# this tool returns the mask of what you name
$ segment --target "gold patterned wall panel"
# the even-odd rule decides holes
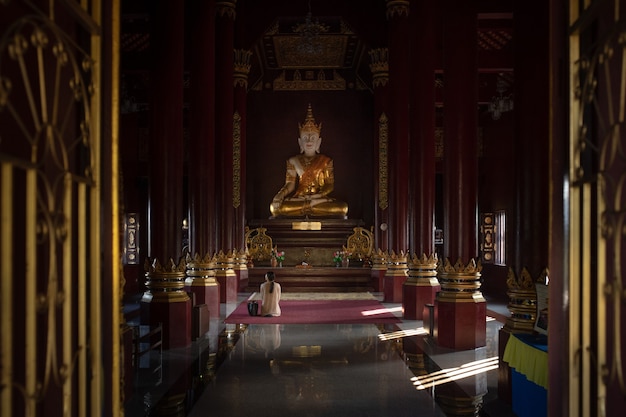
[[[238,208],[241,204],[241,117],[238,112],[235,112],[233,116],[233,164],[232,168],[233,182],[233,207]]]
[[[388,132],[389,134],[388,119],[384,112],[379,119],[379,132],[378,130],[379,138],[379,172],[378,183],[379,191],[378,204],[380,209],[383,210],[387,209],[389,204],[389,176],[388,169],[389,171],[388,162]]]

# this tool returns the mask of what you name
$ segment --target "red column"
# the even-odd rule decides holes
[[[236,0],[226,0],[217,3],[216,38],[220,40],[216,44],[216,96],[218,101],[216,105],[216,142],[218,167],[219,189],[217,190],[218,202],[217,206],[219,211],[216,216],[218,231],[218,250],[227,251],[233,249],[233,230],[232,226],[235,222],[235,210],[233,206],[233,131],[234,99],[233,82],[234,60],[233,54],[234,44],[234,25]]]
[[[391,113],[390,118],[390,167],[393,167],[390,173],[391,184],[390,193],[390,217],[389,233],[391,249],[397,252],[409,250],[409,238],[408,231],[410,222],[409,197],[409,78],[410,71],[409,50],[410,31],[409,14],[409,1],[387,1],[387,15],[390,23],[389,56],[389,80]]]
[[[191,87],[189,91],[190,111],[189,125],[190,130],[189,153],[191,157],[189,163],[189,229],[190,253],[203,255],[216,253],[215,230],[215,192],[216,188],[215,121],[215,9],[214,0],[193,3],[191,18],[191,45],[195,52],[191,56]]]
[[[152,69],[151,82],[157,88],[152,88],[151,114],[150,173],[150,256],[163,262],[170,258],[177,261],[182,252],[182,231],[183,211],[182,206],[183,162],[183,26],[183,6],[169,2],[161,2],[156,13],[153,33],[155,45],[160,45],[152,51],[154,62]]]
[[[550,229],[548,212],[550,203],[549,182],[550,152],[551,111],[550,104],[550,61],[549,57],[550,43],[545,40],[551,38],[549,31],[549,4],[540,2],[515,2],[513,11],[515,48],[514,61],[514,76],[516,80],[532,80],[532,89],[522,83],[513,82],[515,102],[513,114],[515,127],[514,131],[515,155],[533,155],[533,158],[517,158],[517,195],[516,208],[518,215],[512,210],[506,214],[516,220],[518,233],[506,241],[515,242],[512,248],[506,250],[507,254],[515,254],[514,259],[507,259],[507,264],[511,265],[517,275],[516,279],[521,282],[525,273],[529,273],[532,283],[540,278],[547,267],[549,255],[549,239],[545,239],[545,231]],[[498,383],[498,396],[512,402],[511,373],[508,364],[501,359]],[[510,334],[521,330],[515,326],[519,321],[508,322],[499,333],[499,358],[503,357],[505,347]],[[559,344],[558,338],[551,338],[551,351],[553,342]],[[533,287],[531,295],[536,301],[536,295]],[[515,287],[510,286],[508,291],[515,293]],[[534,322],[527,323],[531,331]]]
[[[435,2],[413,2],[411,17],[411,65],[413,77],[411,81],[411,165],[411,195],[414,201],[412,205],[414,212],[410,226],[410,245],[417,257],[429,257],[434,254],[435,171],[435,74],[437,43],[436,33],[437,9]],[[403,310],[405,319],[422,319],[425,304],[434,304],[435,296],[440,287],[434,277],[423,276],[421,269],[414,274],[410,273],[403,290]],[[433,264],[430,273],[437,267]]]
[[[168,1],[157,3],[155,7],[152,45],[159,45],[152,50],[154,61],[152,67],[151,81],[154,87],[151,108],[152,117],[151,130],[150,157],[149,254],[154,263],[147,273],[149,291],[142,297],[142,320],[152,325],[163,323],[163,343],[165,348],[185,347],[191,343],[191,301],[184,290],[184,262],[181,258],[182,253],[183,187],[183,128],[184,8],[181,2]]]
[[[517,176],[518,190],[517,210],[518,232],[514,234],[516,258],[506,264],[513,264],[519,275],[523,268],[527,268],[536,281],[548,264],[548,239],[544,236],[549,227],[549,187],[548,179],[550,163],[549,158],[550,110],[549,45],[545,40],[549,39],[548,28],[549,6],[535,2],[514,2],[514,28],[515,44],[514,67],[516,80],[532,80],[532,90],[524,83],[514,83],[515,98],[514,125],[516,155],[533,155],[533,158],[518,158]]]
[[[477,101],[478,97],[477,76],[477,13],[475,3],[462,0],[448,0],[444,5],[444,154],[444,256],[449,262],[438,276],[442,289],[437,295],[435,303],[435,340],[442,346],[457,349],[468,349],[484,346],[486,342],[486,302],[480,291],[480,268],[474,264],[477,253]]]
[[[466,262],[477,256],[477,138],[478,134],[477,117],[478,88],[477,79],[477,16],[474,2],[459,0],[448,0],[445,7],[446,13],[444,19],[444,246],[444,254],[453,264],[460,258]]]
[[[220,318],[220,298],[219,285],[212,270],[211,257],[216,251],[215,242],[215,204],[214,200],[216,175],[215,166],[215,85],[214,55],[215,47],[215,6],[212,0],[193,3],[190,26],[192,46],[195,53],[191,55],[190,73],[192,86],[189,90],[190,111],[189,124],[190,135],[189,144],[188,179],[189,195],[189,234],[191,262],[187,264],[186,290],[195,293],[196,304],[206,304],[211,318]]]
[[[411,88],[411,148],[415,150],[411,153],[412,179],[412,194],[414,201],[415,213],[411,236],[412,240],[410,245],[416,255],[426,254],[428,256],[434,252],[435,177],[435,71],[437,58],[437,27],[439,11],[436,2],[428,1],[413,2],[414,11],[411,15],[413,30],[411,36],[413,42],[411,58],[412,77]]]

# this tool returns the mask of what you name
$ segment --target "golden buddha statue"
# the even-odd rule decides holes
[[[303,217],[307,216],[345,218],[348,211],[348,204],[328,196],[334,190],[334,175],[333,160],[329,157],[320,153],[321,137],[321,123],[316,124],[310,103],[309,104],[305,121],[299,128],[300,135],[298,141],[301,153],[288,159],[286,165],[286,178],[285,183],[272,200],[270,207],[271,214],[275,217]]]

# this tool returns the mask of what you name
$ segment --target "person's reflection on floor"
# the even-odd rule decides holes
[[[265,350],[265,357],[268,358],[273,359],[274,351],[280,347],[281,341],[280,324],[270,324],[266,325],[263,325],[261,330],[260,337],[260,344],[261,348]]]

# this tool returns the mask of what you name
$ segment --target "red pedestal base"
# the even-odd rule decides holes
[[[385,270],[372,270],[371,272],[372,280],[372,284],[375,292],[383,292],[384,290],[384,284]]]
[[[402,303],[403,289],[403,283],[407,280],[407,276],[391,276],[385,275],[384,280],[384,302],[398,303]]]
[[[433,304],[437,293],[440,291],[440,286],[429,286],[410,284],[406,281],[403,287],[403,297],[402,301],[403,305],[403,317],[408,320],[423,320],[423,316],[424,306],[427,304]]]
[[[232,275],[218,276],[216,277],[219,284],[220,290],[220,302],[225,303],[231,303],[237,301],[238,288],[239,282],[237,275],[233,274]]]
[[[144,294],[141,303],[141,309],[142,323],[155,326],[162,322],[163,330],[163,348],[166,349],[184,347],[191,345],[191,300],[184,291],[169,293],[170,292],[152,294],[148,292]]]
[[[206,304],[209,311],[210,318],[218,318],[220,315],[220,285],[216,280],[213,285],[208,285],[202,280],[196,280],[190,285],[185,285],[185,290],[195,293],[196,299],[196,304]]]
[[[486,344],[486,301],[481,296],[479,300],[473,299],[442,300],[438,298],[435,301],[434,337],[437,344],[444,347],[460,350],[472,349],[485,346]]]
[[[241,269],[239,270],[235,269],[235,273],[238,279],[237,281],[238,283],[238,291],[242,291],[243,292],[248,287],[249,281],[249,276],[248,269]]]

